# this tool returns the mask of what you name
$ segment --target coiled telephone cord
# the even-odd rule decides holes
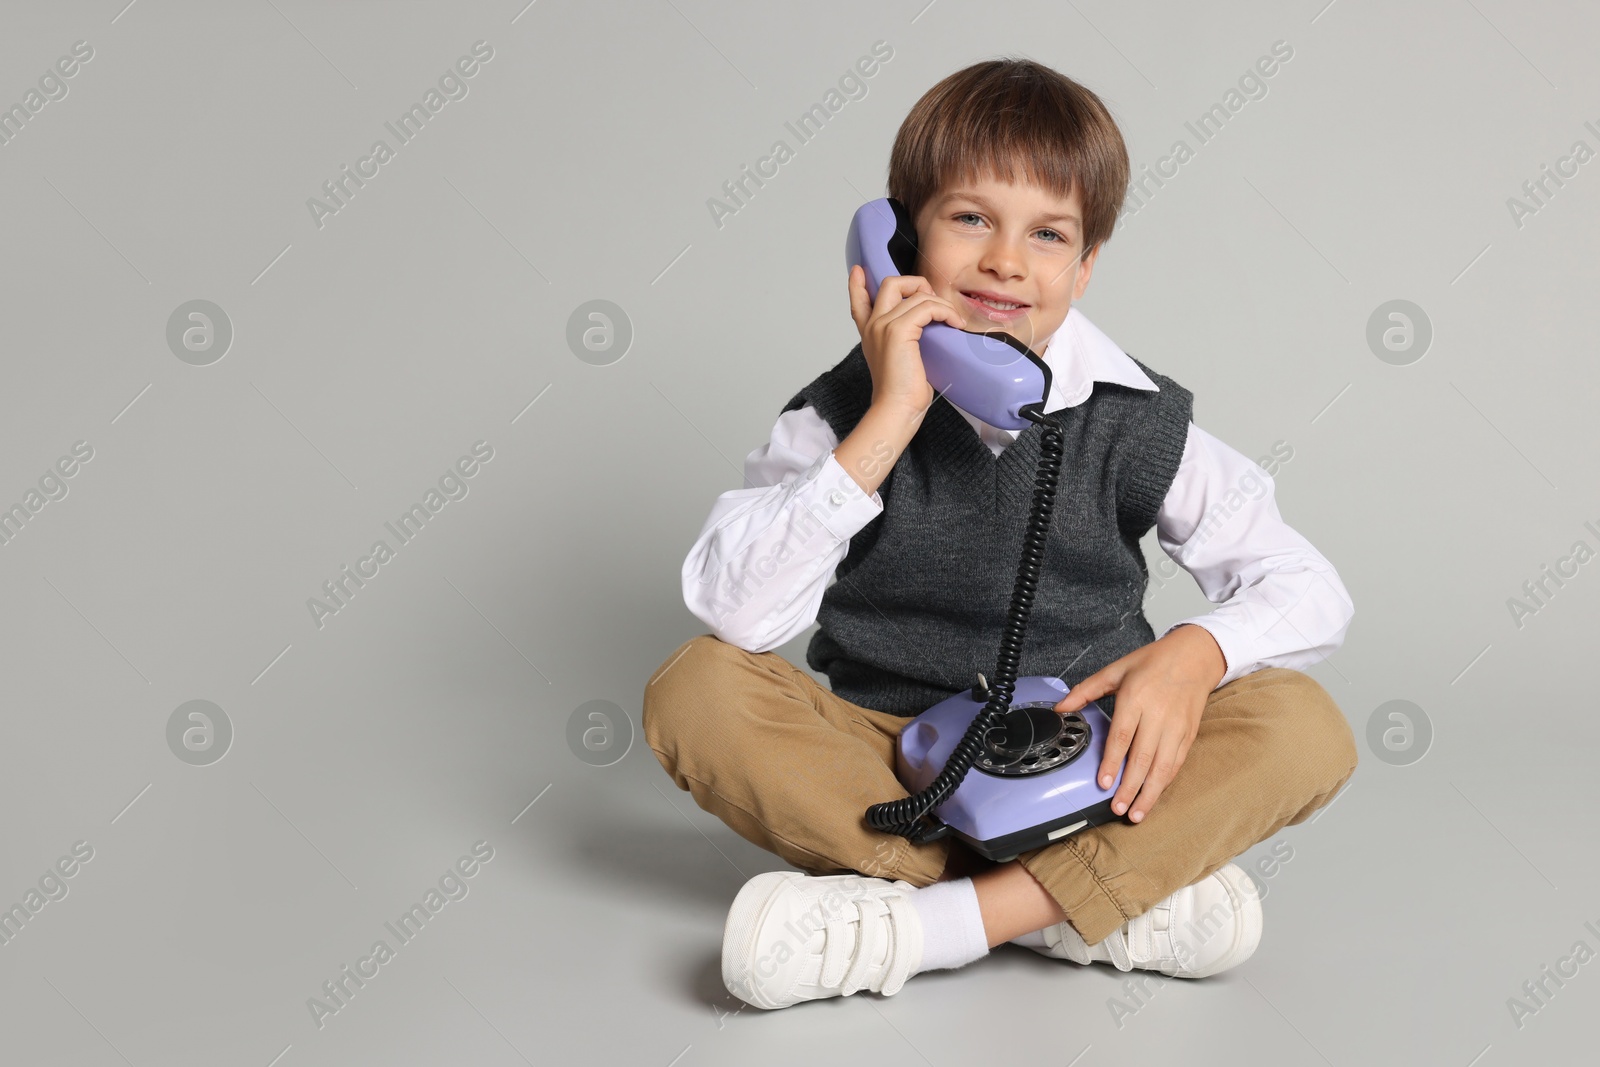
[[[1020,663],[1026,627],[1040,577],[1046,540],[1055,502],[1064,441],[1061,425],[1052,417],[1036,411],[1038,405],[1029,405],[1019,413],[1041,426],[1040,457],[1023,549],[1003,634],[994,678],[988,684],[988,701],[970,725],[938,776],[924,790],[901,799],[874,804],[867,809],[864,817],[874,829],[902,836],[917,844],[934,841],[949,832],[949,826],[930,814],[959,787],[982,750],[985,734],[1000,723],[1010,707]]]

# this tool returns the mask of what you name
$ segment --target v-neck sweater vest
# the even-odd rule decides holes
[[[858,705],[910,718],[972,685],[979,671],[992,679],[1018,568],[1037,472],[1042,427],[1032,423],[997,457],[956,409],[939,396],[878,490],[884,510],[853,536],[822,601],[805,661],[828,676],[833,693]],[[1063,428],[1063,455],[1055,505],[1018,674],[1056,676],[1071,685],[1155,639],[1142,607],[1149,576],[1139,541],[1152,528],[1181,461],[1194,401],[1191,391],[1135,360],[1159,389],[1155,392],[1097,381],[1085,402],[1049,413]],[[858,344],[844,359],[799,391],[782,410],[795,410],[809,403],[843,442],[871,405],[871,372]],[[1099,701],[1110,714],[1114,697]]]

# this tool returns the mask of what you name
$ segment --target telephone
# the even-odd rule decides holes
[[[1039,468],[1021,558],[992,682],[979,672],[976,684],[917,715],[898,735],[895,771],[911,796],[870,806],[864,815],[870,826],[922,844],[952,834],[986,859],[1001,863],[1114,817],[1110,801],[1123,776],[1120,768],[1110,789],[1101,789],[1096,779],[1111,721],[1095,701],[1066,716],[1053,710],[1070,688],[1056,676],[1016,676],[1056,495],[1064,440],[1059,422],[1041,410],[1049,394],[1050,368],[1027,345],[1002,331],[964,331],[935,320],[923,328],[918,344],[928,381],[950,403],[993,426],[1020,431],[1037,422],[1041,429]],[[851,220],[846,243],[847,265],[864,267],[869,299],[874,300],[885,277],[915,274],[916,234],[907,207],[894,197],[863,204]]]

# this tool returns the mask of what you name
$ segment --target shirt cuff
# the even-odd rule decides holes
[[[831,450],[816,461],[801,478],[806,484],[796,493],[796,502],[814,517],[840,542],[847,541],[883,511],[883,502],[876,491],[868,495],[838,461]]]
[[[1179,627],[1187,624],[1202,627],[1214,638],[1225,660],[1225,672],[1214,688],[1219,688],[1257,669],[1259,665],[1244,659],[1246,640],[1227,619],[1212,613],[1182,620],[1171,625],[1160,637],[1164,637]]]

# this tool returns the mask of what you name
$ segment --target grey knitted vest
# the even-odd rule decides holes
[[[884,510],[853,536],[822,601],[805,661],[828,676],[833,693],[858,705],[909,718],[974,684],[979,670],[992,680],[1019,561],[1040,453],[1040,426],[1032,424],[997,457],[956,409],[939,397],[878,490]],[[1192,413],[1192,392],[1134,360],[1158,387],[1158,393],[1097,381],[1084,403],[1050,413],[1063,427],[1064,451],[1054,512],[1018,675],[1058,676],[1070,686],[1156,638],[1141,608],[1149,576],[1140,546],[1177,474]],[[871,374],[859,343],[844,359],[799,391],[782,410],[812,405],[842,442],[870,407]],[[1099,701],[1108,714],[1114,710],[1113,697]]]

